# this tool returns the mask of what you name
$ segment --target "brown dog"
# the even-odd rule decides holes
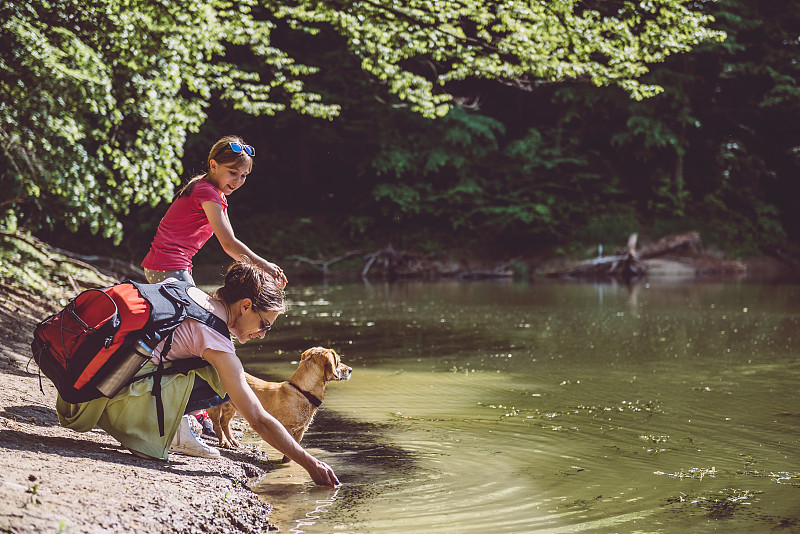
[[[264,409],[280,421],[295,440],[299,443],[323,400],[328,382],[346,380],[351,376],[352,368],[342,363],[340,357],[333,349],[315,347],[304,351],[297,369],[288,381],[278,383],[265,381],[246,373],[246,380],[255,393]],[[214,431],[219,439],[219,445],[223,447],[238,447],[239,443],[232,436],[229,425],[237,410],[231,400],[217,407],[206,409],[213,423]],[[290,461],[284,456],[283,462]]]

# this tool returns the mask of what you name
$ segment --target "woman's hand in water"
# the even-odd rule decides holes
[[[326,463],[314,458],[314,463],[310,466],[306,467],[307,471],[316,484],[327,486],[333,486],[335,487],[340,485],[340,483],[332,468]]]

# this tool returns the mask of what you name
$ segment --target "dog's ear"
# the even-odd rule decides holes
[[[314,347],[309,349],[308,349],[303,353],[301,357],[301,361],[303,361],[310,357],[316,353],[326,350],[321,347]]]
[[[325,364],[325,381],[341,380],[341,377],[338,372],[339,362],[338,354],[333,349],[326,349],[324,354]]]

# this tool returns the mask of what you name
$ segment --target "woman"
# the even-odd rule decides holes
[[[167,459],[170,446],[186,411],[215,405],[227,394],[250,425],[265,441],[307,470],[316,484],[334,486],[340,483],[331,467],[306,452],[274,417],[264,410],[246,381],[243,366],[236,354],[232,341],[207,325],[188,318],[174,331],[171,348],[164,359],[171,361],[201,356],[211,366],[161,378],[161,392],[164,408],[164,436],[159,435],[155,412],[155,398],[152,394],[153,377],[144,378],[132,384],[111,399],[101,398],[81,404],[69,404],[59,396],[56,407],[61,425],[77,431],[87,431],[99,425],[137,456]],[[247,261],[237,261],[228,268],[223,286],[210,296],[195,287],[190,287],[187,294],[199,304],[225,321],[231,333],[241,342],[264,337],[280,314],[285,311],[283,295],[273,274]],[[153,358],[139,374],[144,375],[154,370],[164,342],[153,351]]]

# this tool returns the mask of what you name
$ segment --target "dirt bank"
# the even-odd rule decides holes
[[[249,489],[247,485],[270,469],[270,463],[258,449],[222,451],[222,459],[212,460],[173,454],[169,463],[139,459],[121,448],[118,442],[99,429],[83,434],[60,428],[54,408],[56,390],[43,376],[41,393],[35,363],[27,367],[30,354],[30,338],[34,323],[52,312],[50,301],[25,291],[0,285],[0,532],[20,533],[45,532],[118,533],[168,533],[256,533],[276,529],[269,522],[271,507]]]

